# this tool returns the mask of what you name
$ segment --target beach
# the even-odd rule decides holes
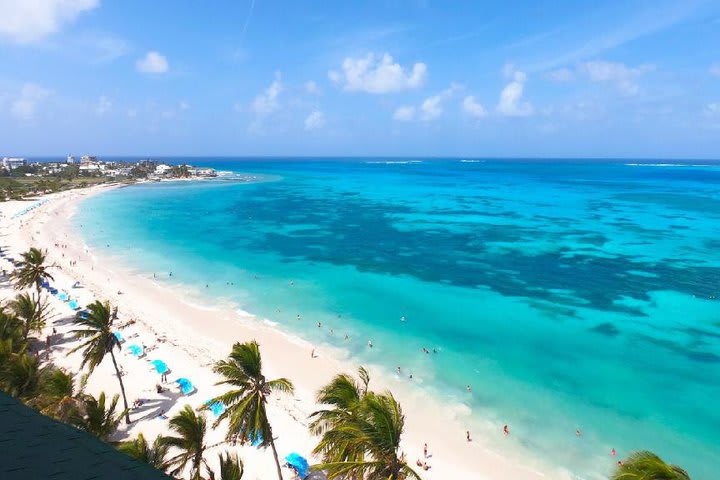
[[[157,415],[173,416],[187,403],[196,409],[224,390],[214,383],[219,379],[212,371],[212,363],[225,357],[235,342],[258,341],[263,357],[265,375],[269,378],[287,377],[295,384],[295,394],[286,396],[272,395],[268,411],[281,458],[294,451],[316,462],[310,453],[318,441],[307,432],[308,416],[319,407],[314,400],[315,392],[340,372],[355,373],[359,365],[341,351],[326,345],[314,345],[237,309],[237,305],[209,302],[193,292],[177,289],[153,277],[153,272],[138,272],[129,269],[112,256],[112,249],[89,249],[69,222],[86,199],[119,186],[96,186],[47,196],[44,203],[16,218],[12,216],[38,201],[1,203],[3,243],[14,257],[31,246],[48,249],[48,262],[55,264],[53,286],[67,292],[83,306],[94,300],[108,300],[119,309],[119,325],[134,319],[132,324],[120,330],[126,345],[137,344],[152,348],[144,358],[136,359],[125,349],[118,355],[129,403],[141,398],[144,405],[131,412],[132,425],[122,424],[114,440],[129,440],[141,432],[149,439],[168,432],[168,423]],[[477,479],[518,480],[575,478],[568,473],[547,467],[507,441],[500,430],[494,438],[474,433],[472,443],[466,440],[468,412],[448,408],[421,388],[403,382],[369,364],[373,390],[390,389],[401,403],[406,419],[403,449],[409,464],[414,466],[418,458],[432,467],[419,473],[426,479]],[[51,341],[50,360],[58,366],[80,375],[80,355],[67,353],[79,344],[70,337],[72,310],[63,302],[52,296],[54,318],[39,337],[42,341],[56,329]],[[209,449],[210,465],[216,464],[217,453],[230,449],[238,451],[245,465],[245,479],[270,478],[275,469],[271,452],[248,446],[237,447],[221,444]],[[90,377],[86,387],[89,393],[119,394],[119,387],[110,360],[105,360]],[[163,393],[156,393],[155,385],[161,380],[148,361],[161,358],[171,370]],[[184,397],[173,383],[179,377],[189,378],[197,390],[192,394]],[[215,445],[225,438],[225,424],[209,431],[208,444]],[[7,299],[16,292],[4,285],[0,298]],[[422,447],[426,442],[430,456],[425,460]],[[285,478],[293,478],[289,469],[283,469]]]

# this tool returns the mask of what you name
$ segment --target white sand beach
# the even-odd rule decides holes
[[[338,352],[321,345],[314,345],[287,334],[249,315],[242,316],[234,305],[204,306],[154,279],[152,273],[132,273],[107,253],[88,249],[71,229],[69,220],[87,196],[97,194],[113,186],[99,186],[46,196],[44,203],[20,216],[14,215],[38,201],[0,203],[0,242],[14,257],[31,246],[48,249],[49,262],[58,266],[53,271],[55,287],[66,292],[82,306],[96,299],[107,300],[119,307],[119,324],[136,321],[120,331],[126,340],[123,346],[135,344],[153,348],[141,359],[134,358],[125,347],[117,357],[125,373],[124,380],[129,402],[142,398],[144,405],[131,412],[132,425],[122,424],[114,439],[127,440],[141,432],[150,439],[168,431],[168,422],[157,415],[162,411],[170,417],[188,403],[195,409],[223,390],[211,368],[214,362],[226,356],[234,342],[256,339],[261,347],[266,375],[270,378],[287,377],[294,383],[296,390],[293,396],[272,396],[269,413],[280,457],[295,451],[313,461],[311,452],[317,441],[307,431],[308,415],[318,407],[314,400],[315,392],[339,372],[355,373],[358,366]],[[403,448],[411,465],[423,457],[423,444],[427,442],[430,455],[427,460],[430,470],[420,473],[424,479],[474,479],[529,480],[543,478],[561,479],[571,477],[561,472],[545,472],[504,437],[500,429],[492,439],[473,432],[473,442],[466,441],[467,419],[470,413],[448,408],[426,394],[420,387],[409,385],[370,366],[373,390],[390,389],[400,401],[407,420]],[[54,317],[40,337],[43,341],[56,328],[50,349],[50,361],[80,375],[80,355],[67,353],[78,344],[69,334],[73,313],[66,303],[51,296]],[[219,452],[236,448],[245,465],[245,478],[252,480],[274,478],[275,469],[271,451],[221,444],[210,449],[209,461],[214,465]],[[106,360],[92,373],[86,390],[94,395],[104,390],[109,396],[120,392],[110,360]],[[161,358],[171,369],[163,393],[157,393],[155,386],[161,379],[149,362]],[[189,396],[183,396],[173,382],[180,377],[190,378],[197,390]],[[208,443],[214,444],[224,441],[225,424],[210,432]],[[0,300],[5,300],[16,293],[4,282],[0,291]],[[294,478],[291,470],[283,468],[286,478]],[[9,265],[3,258],[1,268],[8,269]],[[314,347],[318,358],[310,358]],[[214,420],[213,414],[207,411],[208,419]]]

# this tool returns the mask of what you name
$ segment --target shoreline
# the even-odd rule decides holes
[[[326,345],[315,345],[284,330],[273,321],[241,313],[232,304],[220,304],[210,308],[182,298],[171,286],[153,280],[151,275],[129,270],[117,257],[88,249],[80,235],[73,232],[70,220],[83,200],[99,193],[128,185],[100,185],[84,190],[69,191],[46,196],[47,202],[18,218],[10,219],[10,205],[0,207],[8,220],[6,230],[10,250],[16,254],[32,245],[48,249],[48,260],[61,266],[54,283],[70,292],[85,304],[93,298],[108,300],[119,307],[120,322],[136,318],[136,323],[126,331],[149,343],[153,337],[158,344],[157,355],[150,354],[151,358],[162,357],[172,368],[171,379],[183,376],[190,378],[199,390],[188,398],[174,398],[166,412],[171,415],[186,403],[196,407],[219,392],[209,365],[227,354],[233,342],[255,339],[260,343],[267,375],[288,377],[297,386],[294,397],[274,397],[270,404],[271,419],[281,457],[295,450],[307,457],[317,441],[307,431],[307,415],[316,409],[314,393],[338,372],[355,373],[358,366],[348,354]],[[422,446],[426,441],[433,456],[427,460],[432,469],[418,472],[426,479],[465,478],[491,478],[501,480],[517,480],[546,478],[536,469],[543,468],[549,478],[566,479],[575,478],[568,472],[539,465],[525,456],[531,454],[511,445],[501,449],[490,445],[491,439],[474,435],[473,443],[465,440],[464,416],[447,410],[439,398],[429,398],[425,388],[399,383],[378,366],[369,366],[372,378],[371,388],[378,390],[391,389],[402,405],[406,420],[403,447],[410,465],[415,466],[415,459],[422,459]],[[158,376],[152,371],[142,372],[144,361],[132,358],[123,353],[119,357],[131,380],[126,380],[129,401],[150,396]],[[247,478],[264,478],[273,461],[268,453],[242,446],[238,451],[245,461]],[[166,423],[152,417],[135,421],[127,430],[122,426],[117,438],[135,437],[141,431],[149,438],[165,431]],[[102,364],[90,378],[87,390],[94,394],[102,390],[113,395],[119,389],[107,364]],[[59,366],[78,371],[79,360],[75,357],[63,355],[70,348],[52,350],[51,359]],[[225,430],[222,426],[209,432],[210,443],[223,438]],[[76,279],[83,284],[82,293],[69,288]],[[56,298],[52,305],[67,316],[69,309],[56,306]],[[319,358],[310,358],[311,348],[316,348]],[[75,266],[68,265],[70,259],[77,261]],[[497,441],[504,440],[499,432]],[[67,248],[54,247],[65,244]]]

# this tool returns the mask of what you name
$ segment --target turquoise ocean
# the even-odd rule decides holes
[[[88,199],[73,221],[88,246],[104,249],[141,273],[160,273],[162,281],[192,287],[207,299],[220,298],[315,343],[324,342],[346,350],[355,360],[384,366],[390,376],[401,366],[403,374],[451,407],[472,411],[472,429],[502,438],[500,430],[507,423],[516,442],[543,461],[569,469],[578,479],[607,474],[617,459],[609,456],[614,447],[620,457],[635,449],[649,449],[686,468],[694,480],[715,480],[720,464],[720,164],[602,161],[531,161],[451,159],[298,159],[168,158],[161,161],[211,166],[224,173],[210,181],[143,184],[115,190]]]

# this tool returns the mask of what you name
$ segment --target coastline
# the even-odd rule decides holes
[[[231,303],[207,307],[182,296],[171,286],[154,281],[151,273],[131,271],[110,254],[89,250],[73,230],[70,221],[83,199],[121,185],[104,185],[46,196],[48,202],[18,218],[10,219],[13,204],[1,204],[7,223],[3,225],[11,252],[16,254],[32,245],[48,249],[49,260],[61,266],[57,272],[55,284],[70,292],[84,304],[94,299],[108,300],[119,307],[119,320],[137,319],[136,323],[125,331],[148,344],[157,343],[159,348],[148,356],[165,360],[172,369],[171,380],[180,376],[190,378],[199,390],[188,398],[158,399],[170,415],[187,403],[196,408],[220,391],[211,372],[211,364],[226,355],[235,341],[257,340],[261,345],[267,376],[287,376],[297,386],[294,396],[271,398],[270,412],[279,452],[283,457],[294,450],[307,457],[316,442],[307,431],[307,415],[315,410],[314,393],[339,372],[355,373],[358,366],[341,352],[324,345],[313,345],[249,314],[241,314]],[[535,469],[542,468],[549,478],[574,478],[570,473],[546,470],[513,446],[497,447],[504,439],[499,431],[496,439],[482,438],[477,434],[469,444],[465,439],[465,414],[450,411],[439,399],[429,398],[425,390],[401,383],[371,365],[372,389],[391,389],[402,405],[406,420],[403,448],[411,465],[422,456],[422,445],[427,441],[432,457],[427,460],[432,469],[421,473],[424,479],[485,478],[516,480],[546,478]],[[157,376],[144,361],[121,353],[121,362],[127,373],[128,400],[152,397]],[[247,478],[263,478],[272,466],[271,454],[249,447],[239,447],[239,454],[245,461]],[[165,431],[168,425],[153,415],[120,429],[118,438],[134,437],[141,431],[149,438]],[[90,378],[87,391],[114,394],[118,389],[109,366],[103,363]],[[78,372],[79,356],[65,354],[74,346],[72,342],[52,348],[51,358],[57,365]],[[67,306],[53,298],[53,307],[65,318],[71,314]],[[210,444],[223,440],[224,430],[222,426],[210,432]],[[66,324],[57,328],[61,334],[70,330]],[[85,288],[70,288],[77,279]],[[309,357],[314,347],[320,358]],[[76,265],[68,266],[70,259],[77,261]]]

